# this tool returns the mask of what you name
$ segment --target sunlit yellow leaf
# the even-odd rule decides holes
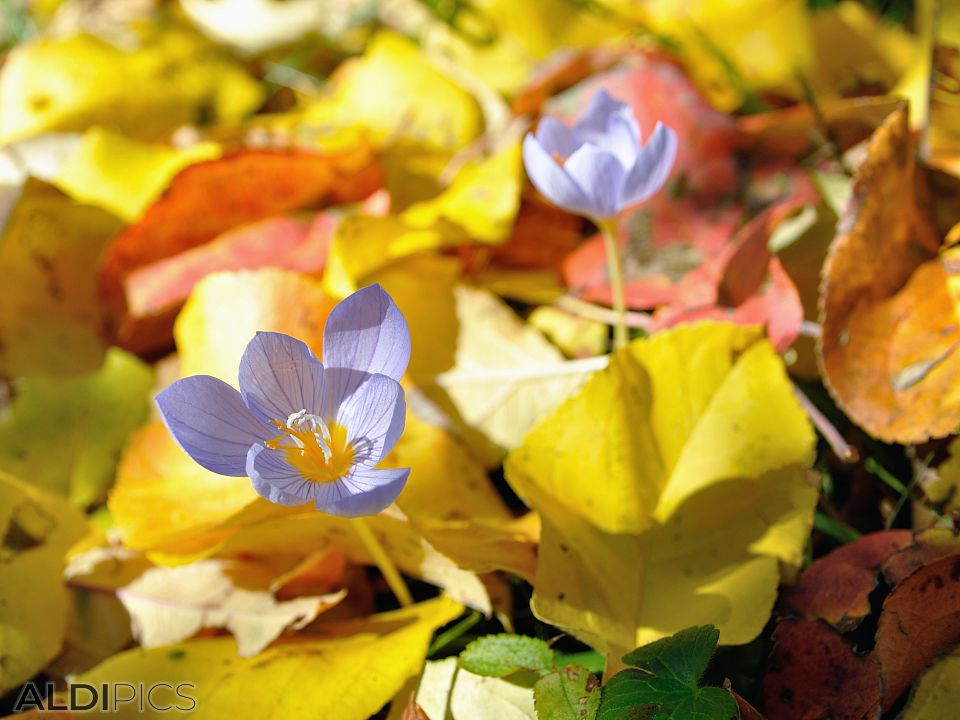
[[[163,145],[140,142],[100,128],[94,128],[84,135],[79,145],[70,155],[55,177],[54,183],[65,192],[80,201],[101,207],[128,222],[136,220],[151,203],[158,198],[169,182],[182,168],[192,163],[217,157],[221,151],[215,143],[203,143],[178,150]]]
[[[305,342],[320,357],[323,327],[335,301],[326,295],[318,282],[294,272],[267,268],[255,271],[225,272],[210,275],[196,285],[178,319],[175,328],[175,337],[180,355],[182,375],[210,374],[236,386],[240,359],[244,350],[257,331],[274,331],[291,335]]]
[[[744,101],[744,91],[794,84],[798,72],[807,72],[813,64],[813,46],[806,0],[688,0],[684,2],[673,0],[653,0],[644,4],[647,14],[646,20],[652,29],[677,41],[686,67],[713,103],[721,109],[732,110]]]
[[[523,321],[504,303],[485,291],[459,286],[456,291],[456,303],[459,327],[454,367],[436,377],[430,385],[423,384],[442,404],[450,403],[468,430],[481,433],[484,439],[502,450],[513,448],[520,444],[528,430],[581,386],[590,374],[606,365],[606,357],[570,362],[534,328]]]
[[[520,142],[511,142],[488,158],[470,163],[460,169],[450,186],[434,199],[413,205],[402,214],[403,220],[416,227],[429,228],[442,220],[457,226],[464,235],[462,241],[476,241],[493,244],[504,242],[508,237],[519,208],[522,173]]]
[[[0,242],[0,275],[3,279],[3,300],[0,307],[0,374],[10,377],[40,372],[62,374],[95,370],[103,359],[103,344],[100,338],[101,312],[97,296],[96,270],[101,251],[110,237],[123,227],[117,219],[102,210],[76,203],[54,188],[38,181],[28,181],[19,192],[19,197],[8,218]]]
[[[232,638],[199,639],[166,648],[127,651],[110,659],[75,680],[96,685],[106,682],[189,683],[193,686],[183,688],[183,694],[196,699],[192,717],[219,719],[226,717],[310,717],[343,720],[366,720],[388,702],[408,679],[420,673],[432,632],[456,617],[463,609],[457,603],[442,597],[398,611],[329,627],[327,636],[302,636],[295,641],[273,645],[254,659],[238,658]],[[122,705],[117,713],[93,711],[90,718],[167,717],[168,713],[150,711],[140,714],[135,703]],[[181,700],[171,691],[163,698],[170,704]]]
[[[368,128],[380,142],[393,138],[406,137],[435,148],[457,149],[477,136],[482,130],[482,115],[476,100],[437,70],[412,42],[392,32],[382,30],[368,45],[364,56],[343,65],[333,79],[333,88],[330,96],[317,101],[306,110],[304,118],[308,123],[323,126],[362,126]]]
[[[85,534],[86,528],[82,515],[67,504],[64,498],[38,490],[0,471],[0,537],[4,538],[0,550],[0,652],[4,661],[0,664],[0,693],[4,693],[32,677],[59,653],[67,626],[69,597],[61,579],[65,554],[70,545]]]
[[[533,608],[541,618],[566,628],[601,648],[633,648],[692,625],[711,623],[719,627],[723,643],[747,643],[761,631],[772,609],[779,577],[778,563],[800,564],[818,492],[804,476],[813,458],[814,435],[787,379],[781,360],[756,329],[722,324],[698,324],[670,330],[634,343],[610,357],[610,366],[594,375],[581,390],[533,430],[505,461],[508,481],[542,517],[543,529]]]
[[[110,349],[107,354],[103,367],[95,373],[63,378],[38,375],[24,378],[15,385],[15,396],[0,421],[0,468],[45,489],[68,496],[75,506],[84,507],[102,499],[113,478],[117,455],[131,432],[146,419],[148,411],[147,397],[153,382],[151,369],[136,358],[117,349]]]
[[[261,100],[261,88],[232,60],[197,34],[169,26],[146,32],[138,49],[122,49],[92,35],[78,35],[62,39],[45,38],[21,44],[8,55],[0,80],[0,142],[7,142],[53,130],[82,130],[94,124],[106,124],[136,138],[157,138],[181,125],[197,122],[205,111],[217,118],[230,119],[242,117],[257,107]]]

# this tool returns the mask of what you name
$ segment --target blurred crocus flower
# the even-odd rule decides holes
[[[524,141],[523,152],[526,169],[532,183],[551,202],[567,211],[601,221],[615,217],[624,209],[653,195],[667,180],[675,159],[677,147],[676,133],[669,127],[658,122],[647,142],[642,145],[640,130],[628,105],[614,99],[601,88],[572,127],[552,117],[542,118],[534,134],[528,133]]]
[[[405,424],[405,396],[398,381],[409,364],[410,338],[406,320],[387,293],[377,284],[352,294],[333,308],[324,330],[322,363],[300,340],[280,333],[258,332],[248,345],[239,364],[239,392],[219,379],[202,375],[181,379],[156,396],[160,412],[173,437],[196,462],[217,474],[249,477],[258,494],[279,505],[300,505],[312,501],[318,509],[341,517],[373,515],[390,505],[404,488],[410,469],[374,469],[398,441]]]

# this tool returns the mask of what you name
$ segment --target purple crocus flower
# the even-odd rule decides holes
[[[181,379],[156,396],[160,412],[173,437],[196,462],[215,473],[231,476],[249,476],[258,495],[280,505],[300,505],[312,501],[318,509],[341,517],[373,515],[390,505],[404,488],[410,469],[374,469],[398,441],[405,424],[405,396],[398,381],[408,365],[411,339],[404,317],[388,294],[377,284],[362,289],[343,300],[331,312],[324,330],[322,363],[300,340],[280,333],[258,332],[248,345],[239,364],[239,392],[219,379],[203,375]]]
[[[642,145],[640,131],[629,105],[614,99],[602,88],[593,98],[572,128],[555,118],[547,117],[540,121],[535,134],[528,133],[523,144],[524,163],[531,181],[540,193],[556,205],[570,212],[601,221],[615,217],[625,208],[650,197],[665,184],[673,165],[677,148],[676,134],[670,127],[658,122],[648,141]]]

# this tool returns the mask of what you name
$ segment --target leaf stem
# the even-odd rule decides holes
[[[359,538],[371,556],[401,606],[406,607],[413,604],[413,600],[409,590],[399,571],[363,517],[353,519],[353,526]]]
[[[616,235],[616,225],[614,221],[607,220],[598,224],[603,236],[607,259],[612,298],[612,304],[615,315],[614,332],[614,349],[619,349],[627,345],[628,339],[626,303],[621,258]]]

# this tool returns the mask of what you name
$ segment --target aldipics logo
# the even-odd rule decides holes
[[[70,684],[67,696],[56,696],[54,683],[47,683],[43,686],[33,683],[26,684],[21,690],[14,704],[13,712],[21,712],[31,710],[81,712],[91,710],[110,712],[135,709],[141,713],[150,710],[156,712],[189,712],[197,708],[197,701],[191,692],[197,687],[191,683],[181,683],[175,684],[163,682],[150,684],[140,683],[113,682],[96,685],[85,683]]]

